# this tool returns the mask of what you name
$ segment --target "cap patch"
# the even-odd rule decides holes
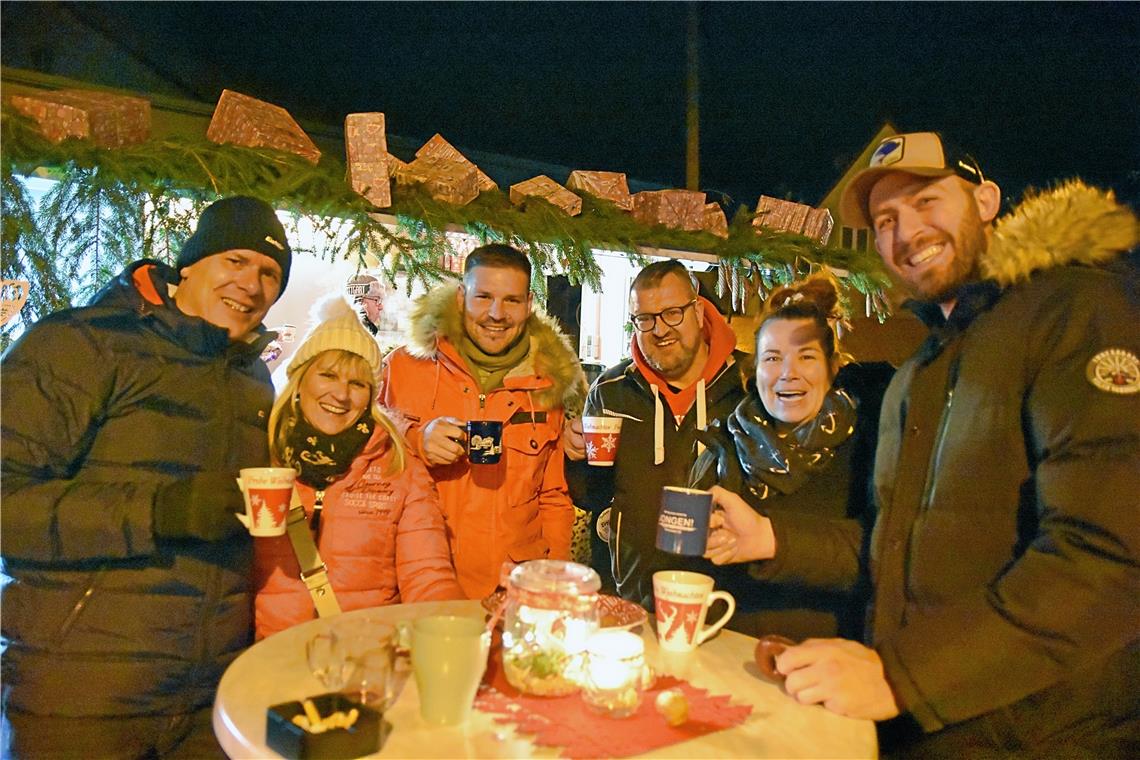
[[[276,248],[280,251],[284,251],[285,249],[283,245],[272,237],[266,234],[264,240]]]
[[[890,165],[899,161],[903,155],[903,147],[905,139],[902,135],[884,140],[874,152],[869,162],[869,167],[884,166]]]
[[[1125,395],[1140,392],[1140,359],[1133,353],[1124,349],[1112,348],[1101,351],[1090,359],[1086,368],[1086,375],[1091,384],[1098,389],[1110,393]]]

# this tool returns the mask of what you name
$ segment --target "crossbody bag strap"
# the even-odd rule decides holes
[[[295,488],[287,520],[287,532],[301,570],[300,577],[310,592],[318,617],[327,617],[341,612],[328,576],[327,568],[320,556],[307,520],[304,507]]]

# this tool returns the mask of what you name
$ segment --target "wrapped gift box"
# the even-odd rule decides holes
[[[808,205],[761,195],[752,225],[770,230],[800,234],[816,240],[825,245],[830,235],[833,223],[830,213],[827,209],[816,209]]]
[[[418,157],[417,159],[395,171],[398,184],[422,184],[434,199],[455,205],[465,205],[475,199],[479,193],[476,166],[469,162],[461,162],[439,157]]]
[[[115,148],[144,142],[149,138],[151,125],[150,102],[146,99],[104,92],[76,89],[66,89],[26,95],[14,95],[9,99],[14,108],[37,122],[40,133],[49,140],[57,143],[68,138],[86,139],[102,148]]]
[[[386,156],[387,171],[390,178],[396,178],[398,172],[406,168],[408,164],[392,154],[388,153]]]
[[[580,215],[582,208],[582,199],[550,178],[543,174],[533,178],[511,186],[509,194],[511,202],[516,205],[521,205],[527,197],[533,197],[542,198],[571,216]]]
[[[618,207],[626,211],[632,210],[633,202],[628,186],[626,175],[618,172],[573,170],[565,184],[568,189],[587,193],[593,196],[611,201]]]
[[[703,229],[719,237],[728,238],[728,230],[727,219],[724,211],[718,203],[713,202],[704,205],[703,224]]]
[[[497,189],[497,184],[444,138],[438,132],[416,152],[416,158],[433,157],[442,158],[463,163],[469,164],[475,168],[477,175],[477,185],[480,192]]]
[[[270,148],[299,155],[316,165],[322,153],[284,108],[227,89],[222,92],[207,131],[207,139],[217,143],[228,143],[251,148]]]
[[[651,225],[658,224],[675,229],[691,231],[701,230],[704,224],[705,204],[705,196],[704,192],[676,189],[656,191],[644,191],[633,195],[633,216],[642,223]]]
[[[348,180],[353,190],[362,195],[377,208],[385,208],[391,205],[391,197],[385,124],[385,117],[382,112],[347,114],[345,121],[345,138]]]
[[[821,246],[826,246],[834,225],[833,217],[827,208],[817,208],[808,212],[803,229],[803,235],[818,241]]]

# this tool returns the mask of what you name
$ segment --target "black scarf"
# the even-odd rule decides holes
[[[773,420],[756,394],[749,394],[726,420],[734,445],[719,455],[734,457],[740,469],[743,487],[756,502],[768,498],[773,490],[785,494],[796,492],[813,473],[826,468],[834,457],[834,449],[848,439],[854,431],[856,404],[844,390],[833,388],[827,394],[817,415],[785,433],[778,433]]]
[[[370,412],[367,408],[356,423],[336,435],[329,435],[316,429],[299,413],[295,419],[293,429],[288,433],[284,455],[287,464],[299,472],[297,480],[315,489],[322,490],[345,475],[356,457],[372,435],[374,424]]]

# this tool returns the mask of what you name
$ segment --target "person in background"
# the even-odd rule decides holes
[[[269,421],[270,454],[275,465],[291,467],[299,471],[296,488],[332,589],[343,611],[397,603],[466,598],[456,580],[436,489],[423,463],[406,453],[404,442],[383,410],[376,405],[376,382],[382,361],[379,349],[348,304],[338,295],[318,305],[317,322],[291,359],[287,369],[288,380],[275,403]],[[256,636],[261,638],[314,617],[316,612],[289,536],[255,540]]]
[[[750,562],[721,581],[737,600],[736,629],[754,635],[779,634],[796,640],[813,637],[861,637],[867,588],[859,566],[864,535],[874,519],[870,501],[870,482],[881,398],[893,371],[889,364],[844,364],[834,325],[840,320],[838,287],[830,277],[818,275],[774,291],[765,303],[756,333],[756,386],[724,421],[716,420],[698,438],[709,446],[694,466],[690,486],[723,489],[718,499],[741,498],[755,514],[756,527],[747,533],[750,540],[737,542],[731,530],[711,531],[707,557],[717,564]]]
[[[866,645],[845,639],[816,639],[788,649],[776,660],[790,696],[846,715],[880,721],[881,746],[887,754],[921,757],[1137,757],[1140,749],[1140,489],[1140,276],[1120,264],[1140,240],[1137,215],[1108,194],[1073,180],[1028,198],[995,225],[1002,193],[970,157],[949,155],[937,133],[902,134],[883,141],[843,193],[843,215],[871,226],[883,264],[914,297],[913,310],[931,328],[929,337],[895,375],[884,399],[874,477],[877,517],[870,552],[874,596]]]
[[[3,356],[2,495],[4,754],[14,757],[224,757],[211,732],[211,706],[221,673],[252,639],[251,537],[234,515],[244,509],[235,478],[241,468],[268,465],[266,426],[274,391],[259,355],[273,336],[260,323],[288,284],[291,249],[272,207],[259,200],[240,196],[219,200],[205,209],[173,268],[153,260],[136,261],[102,289],[89,306],[52,313],[30,328]]]
[[[700,297],[687,269],[678,260],[665,260],[648,265],[637,274],[630,288],[630,318],[633,326],[632,357],[606,370],[592,385],[586,402],[585,415],[622,417],[623,421],[614,467],[593,467],[585,463],[580,420],[573,421],[566,431],[568,457],[576,461],[571,482],[581,487],[581,492],[573,494],[575,502],[598,514],[599,532],[607,526],[611,573],[603,574],[604,586],[615,583],[619,595],[653,610],[652,573],[664,569],[689,569],[705,572],[718,570],[705,560],[681,558],[655,549],[657,513],[662,486],[685,486],[697,454],[697,432],[713,420],[729,415],[744,396],[747,361],[735,350],[736,338],[730,326],[711,303]]]
[[[379,279],[373,275],[362,273],[350,277],[345,290],[360,310],[359,315],[361,322],[371,335],[376,336],[380,329],[381,315],[383,308],[383,286]]]
[[[426,462],[438,488],[460,585],[470,598],[480,598],[496,590],[503,563],[540,559],[569,559],[573,510],[565,482],[561,434],[565,416],[579,414],[586,388],[578,358],[552,320],[532,308],[530,262],[524,254],[506,245],[492,244],[476,248],[466,258],[462,284],[441,286],[418,300],[410,316],[409,341],[385,357],[381,402],[405,416],[409,446]],[[466,455],[464,426],[469,419],[502,421],[502,456],[498,464],[470,464]]]

